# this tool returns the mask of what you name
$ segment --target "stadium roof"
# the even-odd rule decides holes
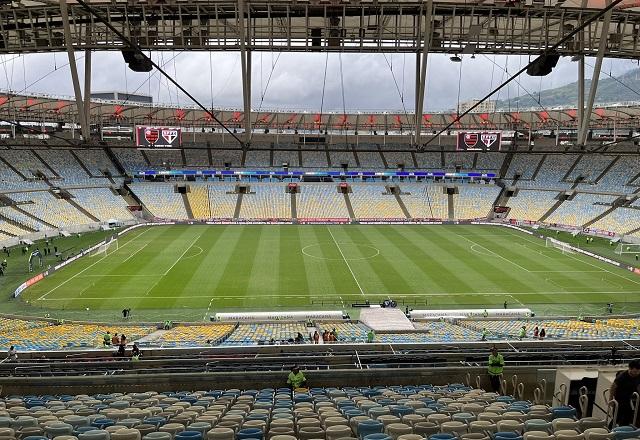
[[[280,0],[238,2],[225,0],[86,0],[92,7],[118,29],[147,50],[240,50],[239,17],[244,14],[238,10],[241,3],[247,18],[247,49],[271,51],[412,52],[421,50],[427,3],[422,1]],[[518,0],[512,1],[498,0],[446,1],[434,0],[433,5],[433,39],[430,52],[453,53],[462,52],[536,54],[569,33],[605,5],[605,0]],[[63,21],[59,0],[23,0],[4,3],[0,8],[0,53],[65,51]],[[640,30],[640,1],[625,0],[614,9],[609,27],[606,57],[635,58],[640,56],[637,41]],[[74,1],[68,1],[71,38],[75,49],[116,50],[124,47],[122,41],[92,14]],[[560,55],[596,54],[601,35],[602,18],[585,30],[582,38],[578,35],[559,48]]]
[[[251,126],[257,129],[266,129],[359,130],[364,133],[374,130],[383,131],[412,130],[414,113],[354,112],[347,113],[302,111],[274,111],[270,110],[251,113]],[[215,122],[203,111],[194,107],[179,107],[164,105],[150,105],[103,100],[91,100],[91,123],[105,126],[114,125],[145,125],[215,127]],[[576,128],[577,110],[573,108],[559,109],[496,112],[490,113],[471,113],[465,116],[452,128],[510,129],[531,127],[540,129]],[[78,113],[74,99],[40,95],[22,95],[0,94],[0,118],[7,120],[46,122],[78,122]],[[636,127],[640,125],[640,103],[625,103],[594,108],[589,124],[590,128]],[[425,130],[442,128],[454,120],[457,114],[442,112],[423,114],[422,125]],[[244,113],[237,109],[217,109],[212,112],[224,123],[233,129],[244,126]]]

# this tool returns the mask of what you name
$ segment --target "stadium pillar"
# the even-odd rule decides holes
[[[245,28],[245,7],[244,0],[238,0],[238,25],[240,45],[241,67],[241,71],[243,92],[244,114],[245,138],[244,140],[245,144],[249,144],[251,139],[251,58],[250,51],[247,47],[246,36],[249,30]]]
[[[603,18],[598,50],[589,92],[586,105],[584,108],[583,119],[580,126],[580,130],[578,134],[578,145],[584,146],[585,144],[589,127],[590,118],[597,90],[598,82],[603,59],[607,44],[609,31],[610,22],[612,14],[612,9],[609,9],[605,14]],[[611,0],[607,0],[606,3],[607,7],[611,2]]]
[[[584,57],[585,56],[581,55],[578,61],[578,97],[577,120],[577,127],[579,131],[584,119],[584,95],[585,87],[584,89],[585,81],[585,62]]]
[[[577,120],[577,129],[580,130],[581,125],[584,119],[584,96],[585,74],[585,64],[584,55],[580,54],[578,61],[578,97]],[[584,49],[585,31],[583,30],[578,34],[579,40],[579,49],[581,53]],[[587,5],[587,0],[582,0],[581,8],[586,9]]]
[[[91,71],[92,67],[91,50],[86,48],[85,53],[84,83],[84,108],[85,122],[87,126],[87,130],[90,130],[90,125],[91,117],[90,113],[91,109],[90,99],[91,91]]]
[[[71,37],[67,3],[63,0],[60,4],[61,16],[63,24],[63,31],[69,62],[76,103],[83,140],[88,142],[89,138],[89,128],[86,120],[86,116],[84,108],[84,104],[80,87],[79,79],[73,44]]]
[[[433,0],[428,0],[426,4],[426,12],[424,20],[424,33],[420,67],[420,76],[416,91],[417,96],[415,114],[415,141],[416,147],[420,145],[422,119],[423,113],[425,87],[426,83],[427,63],[432,36],[432,20]]]

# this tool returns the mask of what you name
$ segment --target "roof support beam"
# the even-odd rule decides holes
[[[599,45],[590,87],[590,91],[587,100],[586,107],[584,107],[583,120],[581,121],[580,130],[578,134],[578,145],[585,145],[593,106],[598,85],[599,76],[601,71],[602,61],[606,50],[609,32],[609,27],[612,14],[612,9],[609,9],[605,14],[603,18]],[[609,6],[612,0],[607,0],[605,5]]]
[[[247,46],[246,36],[248,32],[245,23],[245,0],[238,0],[238,20],[237,24],[238,28],[240,48],[242,85],[244,114],[244,126],[245,130],[244,143],[248,146],[251,140],[251,53]]]
[[[585,88],[584,90],[585,80],[585,64],[584,55],[579,55],[578,64],[578,93],[577,116],[577,129],[580,130],[584,117],[584,96]],[[579,47],[581,54],[584,50],[585,44],[585,31],[584,29],[577,35],[580,47]],[[587,5],[587,0],[582,0],[581,7],[584,9]]]
[[[90,49],[86,49],[85,52],[84,80],[84,109],[85,121],[89,131],[90,130],[91,118],[91,104],[90,100],[91,94],[91,78],[92,60],[91,56],[92,54]]]
[[[81,126],[81,131],[84,142],[89,141],[90,137],[90,132],[85,112],[83,99],[81,91],[74,49],[70,29],[70,25],[67,5],[66,1],[61,1],[60,4],[61,15],[63,24],[63,31],[70,67],[79,121]]]
[[[424,20],[424,33],[420,67],[420,77],[417,83],[416,96],[417,94],[415,113],[415,145],[419,147],[421,139],[421,133],[425,91],[427,68],[427,61],[433,33],[432,30],[432,22],[433,0],[428,0],[426,4],[426,12]]]

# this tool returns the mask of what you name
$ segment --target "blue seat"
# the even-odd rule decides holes
[[[105,419],[97,419],[90,425],[99,429],[104,429],[107,427],[115,425],[115,421],[111,419]]]
[[[364,437],[363,436],[363,440],[393,440],[391,439],[393,438],[386,434],[382,433],[373,433],[375,434],[370,434]]]
[[[237,434],[237,440],[259,439],[261,440],[263,437],[263,433],[261,429],[257,428],[244,428],[246,429],[241,429]]]
[[[631,426],[621,426],[613,429],[614,435],[615,440],[621,440],[631,438],[635,438],[640,437],[640,429],[636,429],[635,427]]]
[[[157,428],[156,429],[165,424],[166,422],[165,418],[157,416],[151,416],[153,417],[148,417],[143,420],[144,425],[145,424],[149,424],[153,425]]]
[[[445,433],[437,433],[439,434],[434,434],[429,437],[429,440],[452,440],[455,438],[453,434]]]
[[[562,406],[560,407],[556,407],[552,408],[552,413],[553,419],[558,418],[575,418],[576,414],[576,409],[572,407],[568,406]]]
[[[390,405],[389,407],[391,414],[401,418],[402,416],[414,413],[414,409],[408,406],[398,405]]]
[[[184,431],[177,433],[175,437],[173,438],[176,440],[202,440],[202,433],[198,431]]]
[[[497,438],[500,437],[504,439],[515,439],[521,436],[517,433],[512,431],[498,431],[500,432],[496,432],[494,436]]]
[[[379,434],[383,433],[384,429],[384,425],[381,421],[369,419],[370,420],[363,420],[358,423],[357,428],[358,437],[362,439],[367,436],[374,434]]]

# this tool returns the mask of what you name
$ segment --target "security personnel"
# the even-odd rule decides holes
[[[306,378],[297,365],[296,365],[291,368],[291,371],[288,376],[287,383],[293,390],[302,387],[306,386]]]
[[[492,389],[494,392],[499,393],[501,386],[501,381],[503,370],[505,365],[503,356],[499,354],[497,348],[494,346],[489,356],[488,363],[488,373]]]

